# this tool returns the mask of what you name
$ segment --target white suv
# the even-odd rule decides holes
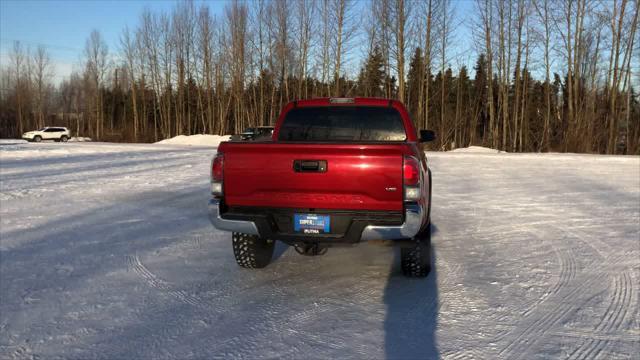
[[[43,140],[52,140],[64,142],[68,141],[70,137],[70,132],[67,128],[63,127],[45,127],[39,130],[27,132],[22,135],[22,138],[29,141],[39,142]]]

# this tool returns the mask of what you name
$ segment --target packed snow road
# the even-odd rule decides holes
[[[14,144],[0,145],[0,238],[0,358],[86,358],[131,359],[174,358],[437,358],[525,359],[546,358],[636,358],[640,351],[639,291],[640,259],[640,157],[626,157],[548,154],[429,153],[433,174],[434,269],[427,279],[403,279],[394,249],[366,244],[351,248],[336,248],[317,258],[304,257],[281,245],[277,249],[276,260],[264,270],[244,270],[234,263],[229,233],[214,231],[207,218],[208,168],[215,149],[170,145],[126,145],[91,143]]]

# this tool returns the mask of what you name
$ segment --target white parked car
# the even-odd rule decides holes
[[[67,128],[63,127],[45,127],[39,130],[27,132],[22,135],[22,138],[28,141],[39,142],[43,140],[52,140],[64,142],[68,141],[71,137],[70,132]]]

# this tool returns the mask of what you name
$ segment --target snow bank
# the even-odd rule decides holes
[[[468,147],[454,149],[449,152],[459,152],[478,153],[504,153],[504,151],[502,151],[490,148],[478,146],[470,146]]]
[[[92,139],[88,137],[73,137],[68,140],[70,142],[88,142],[92,141]]]
[[[224,136],[204,134],[198,134],[196,135],[191,135],[189,136],[181,135],[168,139],[162,140],[155,143],[158,144],[187,145],[192,146],[208,146],[217,147],[221,142],[230,140],[230,135],[224,135]]]
[[[24,144],[28,142],[26,140],[18,139],[0,139],[0,145],[9,145]]]

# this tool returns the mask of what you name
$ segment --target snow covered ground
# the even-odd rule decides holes
[[[330,249],[326,255],[312,259],[279,245],[273,264],[256,272],[235,266],[229,234],[213,230],[207,218],[208,172],[213,149],[162,144],[48,143],[0,144],[0,358],[75,358],[144,359],[167,358],[436,358],[459,359],[636,358],[640,351],[640,158],[581,155],[497,154],[472,152],[428,153],[433,172],[434,269],[427,279],[404,279],[400,274],[398,257],[393,248],[363,244],[357,247]]]
[[[504,151],[502,151],[490,148],[478,146],[471,146],[462,148],[457,148],[449,151],[454,152],[461,152],[480,153],[504,153]]]
[[[227,135],[219,136],[221,135],[199,134],[194,135],[179,135],[175,137],[169,139],[161,140],[155,144],[171,144],[175,145],[198,146],[211,146],[215,147],[219,146],[220,142],[230,140],[231,135]]]

